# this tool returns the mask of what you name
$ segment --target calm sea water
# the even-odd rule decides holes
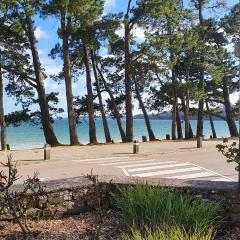
[[[7,141],[10,145],[12,149],[25,149],[29,148],[42,147],[45,143],[44,136],[42,130],[39,126],[33,126],[27,123],[23,123],[18,127],[9,126],[7,130]],[[171,134],[171,120],[151,120],[152,127],[154,131],[156,137],[160,139],[165,138],[166,134]],[[55,131],[58,138],[61,143],[68,144],[69,142],[68,124],[67,119],[62,119],[60,120],[56,120],[53,126],[54,126]],[[147,135],[147,130],[143,119],[134,119],[134,138],[140,140],[143,135]],[[78,125],[78,136],[81,143],[85,144],[89,142],[88,133],[88,125],[87,121],[83,121],[82,123]],[[214,121],[215,126],[218,137],[225,137],[229,136],[229,133],[227,125],[225,121]],[[113,119],[108,119],[112,139],[116,142],[121,140],[118,129],[116,121]],[[105,141],[101,118],[96,119],[97,131],[98,142],[103,142]],[[211,130],[210,125],[208,120],[204,120],[204,135],[208,138],[211,134]],[[192,120],[191,122],[194,132],[196,131],[197,120]],[[125,120],[123,120],[123,124],[125,127]]]

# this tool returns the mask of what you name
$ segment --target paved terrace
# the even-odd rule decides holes
[[[19,173],[23,176],[22,180],[31,175],[35,172],[39,172],[39,175],[42,181],[46,181],[66,178],[70,178],[88,174],[92,172],[99,175],[130,176],[144,178],[161,178],[185,180],[197,180],[220,181],[232,182],[237,180],[237,173],[234,169],[234,164],[227,164],[224,156],[216,150],[216,145],[223,142],[220,140],[215,140],[203,141],[203,148],[200,149],[196,148],[196,141],[168,141],[140,143],[140,154],[132,154],[132,144],[128,143],[124,143],[105,145],[84,146],[72,147],[64,146],[51,149],[51,160],[47,161],[43,161],[43,149],[26,150],[16,151],[11,151],[7,153],[1,153],[0,158],[1,161],[6,161],[7,155],[12,154],[13,160],[18,162]]]

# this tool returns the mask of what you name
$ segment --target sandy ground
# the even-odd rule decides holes
[[[0,161],[5,162],[8,155],[12,155],[14,161],[18,161],[18,168],[21,175],[25,178],[29,175],[32,175],[34,171],[39,172],[40,176],[43,180],[48,180],[71,177],[88,174],[93,169],[94,173],[98,174],[115,175],[124,175],[122,170],[111,165],[103,166],[95,163],[91,163],[91,159],[94,159],[102,161],[103,158],[111,163],[112,159],[125,159],[125,161],[131,161],[131,159],[144,159],[146,160],[157,159],[161,161],[166,161],[189,162],[211,170],[235,180],[237,180],[237,174],[234,169],[235,165],[226,163],[226,159],[217,151],[216,146],[217,144],[222,143],[222,140],[213,140],[203,141],[203,149],[196,148],[196,143],[195,139],[190,141],[165,141],[140,143],[140,153],[136,155],[132,153],[133,149],[133,143],[121,143],[105,145],[81,146],[70,147],[66,146],[51,148],[51,160],[45,161],[43,159],[43,149],[22,150],[14,151],[9,151],[5,153],[1,152],[0,155]],[[229,143],[233,141],[234,140],[230,140]]]

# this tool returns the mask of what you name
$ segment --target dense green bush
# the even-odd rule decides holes
[[[215,222],[216,214],[219,204],[213,203],[204,203],[202,200],[178,193],[169,189],[165,189],[157,187],[152,187],[146,184],[137,184],[136,186],[125,189],[120,189],[121,195],[116,197],[117,207],[121,210],[125,222],[133,227],[143,229],[146,225],[153,229],[159,226],[183,226],[188,231],[194,232],[200,229],[204,231],[214,226]]]
[[[148,229],[147,228],[144,234],[137,230],[133,230],[131,234],[127,236],[127,234],[122,236],[122,240],[213,240],[214,238],[214,231],[211,229],[205,232],[203,232],[199,230],[189,235],[186,232],[183,228],[177,227],[167,231],[163,231],[159,229],[155,231]]]

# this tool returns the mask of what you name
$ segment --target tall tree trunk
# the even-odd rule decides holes
[[[130,73],[131,60],[130,57],[130,48],[129,44],[130,40],[130,29],[128,15],[127,16],[126,14],[124,23],[125,35],[124,42],[125,62],[125,91],[126,107],[125,111],[126,117],[126,141],[128,142],[132,142],[133,140],[133,118],[132,107],[133,109],[132,102],[132,87]]]
[[[139,104],[143,113],[145,122],[147,129],[149,137],[150,142],[151,141],[155,141],[156,139],[154,133],[152,129],[150,120],[143,102],[141,96],[139,89],[138,84],[136,80],[137,79],[134,79],[136,95],[139,102]]]
[[[120,134],[122,141],[122,142],[126,142],[126,137],[125,132],[122,126],[121,117],[121,116],[117,108],[117,106],[115,102],[114,96],[112,92],[105,79],[105,78],[102,73],[98,66],[97,61],[96,63],[96,67],[99,74],[106,90],[108,93],[110,97],[111,102],[113,107],[114,113],[115,118],[116,118]]]
[[[203,136],[203,115],[204,105],[204,101],[202,98],[200,101],[199,99],[198,108],[198,116],[197,120],[198,118],[197,125],[197,131],[196,135],[199,136]]]
[[[190,139],[194,138],[194,136],[192,128],[190,121],[189,122],[189,137]]]
[[[176,140],[176,126],[177,128],[176,123],[176,108],[173,103],[172,114],[172,135],[171,133],[172,137],[172,140]]]
[[[6,135],[6,125],[4,113],[4,107],[3,90],[3,76],[1,66],[0,67],[0,117],[1,133],[1,149],[2,151],[6,151],[7,150]]]
[[[176,80],[175,75],[175,71],[176,70],[172,69],[172,83],[173,91],[172,108],[172,140],[176,140],[177,121],[177,98],[175,82]]]
[[[190,97],[186,96],[186,104],[185,101],[184,96],[182,96],[181,99],[183,112],[184,114],[185,132],[185,139],[189,139],[190,137],[190,125],[189,110],[189,98]],[[188,90],[187,92],[189,92]]]
[[[96,128],[94,113],[94,100],[92,86],[91,75],[89,62],[88,53],[86,46],[84,46],[84,55],[83,57],[84,63],[86,70],[86,82],[87,88],[88,104],[88,108],[89,126],[89,136],[90,142],[91,144],[95,144],[97,143]]]
[[[187,88],[186,97],[186,104],[184,98],[183,99],[182,104],[183,102],[184,112],[185,128],[185,137],[186,139],[193,138],[193,133],[190,132],[190,119],[189,115],[190,99],[190,92],[189,88]],[[189,65],[186,70],[186,81],[188,84],[189,80]],[[191,130],[192,132],[192,129]]]
[[[37,45],[36,36],[35,38],[33,22],[30,16],[26,13],[27,32],[31,48],[33,63],[35,73],[36,83],[37,84],[36,88],[38,95],[39,103],[41,114],[41,120],[45,138],[47,143],[51,145],[52,146],[58,146],[59,144],[51,124],[51,119],[49,111],[49,108],[46,96],[45,90],[44,83],[41,70],[41,65],[38,52]]]
[[[103,103],[102,95],[101,93],[99,81],[97,72],[96,65],[94,57],[94,54],[92,50],[91,51],[91,57],[93,69],[94,75],[95,76],[96,88],[99,102],[100,110],[102,118],[103,127],[105,136],[106,142],[109,143],[112,141],[110,132],[106,115]]]
[[[212,136],[213,138],[217,138],[217,137],[214,124],[212,117],[212,114],[211,116],[209,106],[207,101],[205,101],[205,103],[209,119],[211,127],[212,132]]]
[[[66,19],[65,13],[61,12],[61,28],[63,45],[64,65],[64,76],[66,89],[67,109],[68,115],[68,119],[70,138],[70,144],[73,145],[79,145],[79,142],[77,132],[76,116],[73,105],[73,96],[72,85],[71,66],[70,62],[69,45],[69,36],[70,26],[71,22],[69,17]]]
[[[184,98],[181,100],[183,104],[184,117],[185,125],[185,139],[190,139],[194,138],[194,136],[192,128],[190,121],[189,108],[189,90],[186,96],[186,102],[185,104]]]
[[[229,96],[228,83],[227,78],[228,77],[224,76],[223,81],[223,94],[225,110],[226,114],[226,118],[230,134],[233,137],[238,136],[238,132],[236,124],[234,118],[233,111],[232,109],[230,100]]]
[[[183,139],[182,128],[181,120],[180,115],[178,104],[177,102],[176,107],[176,117],[177,127],[178,139]]]
[[[173,66],[171,70],[172,90],[173,88],[172,101],[172,136],[172,140],[176,140],[177,121],[177,96],[176,83],[176,79],[174,61],[174,54],[171,50],[170,53],[170,61]],[[167,32],[169,36],[172,36],[172,31],[171,20],[168,16],[167,19]],[[170,37],[169,44],[171,46],[173,45],[173,41]]]
[[[197,132],[196,136],[203,136],[203,119],[204,103],[204,99],[200,99],[198,105],[198,113]],[[200,74],[199,78],[199,88],[202,90],[204,90],[204,63],[205,59],[204,54],[204,49],[201,49],[201,55],[200,57],[201,65],[199,70]],[[198,9],[199,15],[200,34],[200,40],[204,41],[203,24],[203,17],[202,12],[203,8],[202,3],[204,2],[200,0],[199,3]]]

